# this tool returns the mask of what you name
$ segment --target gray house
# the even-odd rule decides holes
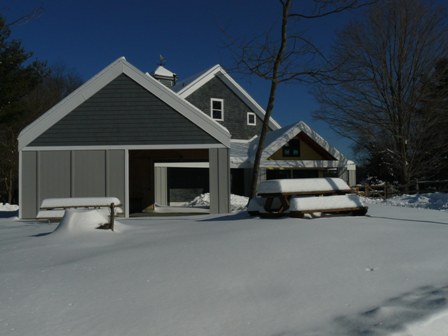
[[[118,197],[124,204],[125,215],[154,209],[157,205],[168,206],[190,200],[199,194],[210,192],[210,213],[229,213],[230,193],[247,195],[258,138],[265,112],[253,98],[219,65],[179,82],[175,74],[161,65],[151,74],[141,72],[121,57],[22,131],[19,137],[20,160],[19,164],[20,214],[21,218],[33,218],[44,198],[111,196]],[[355,181],[355,165],[306,124],[301,121],[283,128],[271,117],[262,158],[260,179],[338,176],[344,178],[352,186]]]
[[[34,218],[43,199],[57,197],[75,197],[116,196],[123,202],[125,215],[154,206],[157,197],[163,198],[166,191],[166,169],[163,164],[180,164],[184,163],[202,165],[208,172],[208,186],[211,200],[210,213],[229,213],[230,183],[229,153],[230,149],[230,134],[228,130],[170,89],[149,75],[141,72],[121,57],[23,130],[19,136],[19,166],[20,218]]]

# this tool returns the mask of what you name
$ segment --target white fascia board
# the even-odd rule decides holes
[[[22,218],[22,212],[23,206],[22,208],[23,203],[22,199],[23,194],[22,189],[23,185],[22,180],[22,168],[23,162],[22,160],[23,154],[20,150],[19,153],[19,171],[18,178],[19,204],[19,214],[18,212],[19,218]]]
[[[28,145],[53,125],[63,118],[81,104],[88,99],[122,73],[123,69],[123,65],[126,61],[124,57],[121,57],[108,66],[61,101],[21,131],[18,138],[19,146],[19,150]]]
[[[159,168],[209,168],[209,162],[155,162],[154,165],[155,167]]]
[[[215,74],[219,71],[220,65],[215,65],[205,72],[196,78],[187,85],[177,92],[178,95],[184,99],[196,91],[211,79],[215,76]]]
[[[263,108],[252,98],[246,90],[244,90],[219,64],[214,66],[190,83],[179,91],[178,94],[181,97],[185,99],[186,98],[208,82],[209,81],[216,76],[222,80],[243,102],[251,108],[252,112],[256,113],[261,119],[264,119],[265,112]],[[281,128],[280,124],[271,117],[269,126],[274,130]]]
[[[182,115],[191,121],[225,146],[229,148],[230,146],[230,134],[227,129],[209,117],[193,105],[184,99],[180,97],[170,89],[155,79],[146,75],[126,61],[123,68],[123,72],[140,85],[155,95]]]
[[[250,143],[252,139],[231,139],[231,143]]]
[[[213,143],[211,144],[188,144],[180,145],[182,144],[162,145],[114,145],[104,146],[100,145],[96,146],[50,146],[28,146],[21,149],[21,151],[50,151],[73,150],[167,150],[198,149],[221,148],[228,148],[223,144],[219,144]]]

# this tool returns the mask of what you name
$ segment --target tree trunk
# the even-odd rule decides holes
[[[250,198],[254,198],[256,195],[260,168],[261,158],[263,151],[265,138],[268,130],[269,121],[273,111],[277,87],[279,83],[278,78],[279,68],[282,62],[287,42],[287,27],[289,10],[292,0],[287,0],[281,4],[283,8],[282,15],[281,40],[273,67],[270,91],[268,102],[259,139],[254,162],[251,186]]]

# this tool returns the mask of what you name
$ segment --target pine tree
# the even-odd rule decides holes
[[[0,16],[0,145],[0,194],[6,195],[6,201],[10,203],[13,201],[14,191],[17,178],[17,136],[20,130],[24,125],[25,116],[27,111],[23,102],[23,98],[33,90],[39,83],[44,76],[46,67],[44,63],[36,61],[31,62],[32,53],[26,52],[19,41],[10,38],[11,32],[4,18]]]

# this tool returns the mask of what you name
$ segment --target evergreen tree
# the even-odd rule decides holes
[[[45,74],[46,68],[45,64],[37,61],[31,62],[32,53],[26,52],[19,41],[10,38],[11,32],[4,18],[0,16],[0,195],[6,198],[7,202],[12,203],[17,179],[17,136],[20,130],[24,125],[23,121],[27,111],[23,103],[23,98],[33,90],[39,83]]]

